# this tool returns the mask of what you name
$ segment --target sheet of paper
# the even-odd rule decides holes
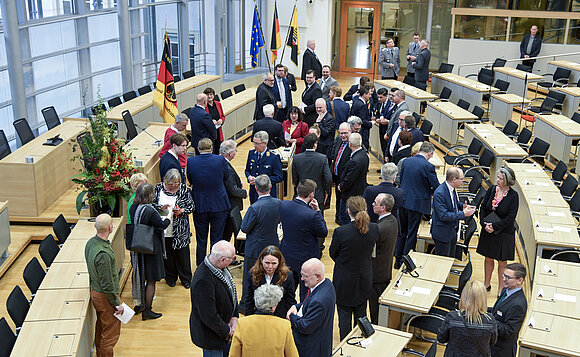
[[[291,134],[288,132],[284,132],[285,140],[290,140],[291,138]]]
[[[540,201],[536,200],[537,201],[530,201],[531,204],[538,205],[545,205],[545,202],[544,201]]]
[[[396,295],[406,296],[407,297],[411,297],[413,294],[413,292],[411,291],[399,289],[398,288],[395,292]]]
[[[576,296],[563,294],[555,293],[554,296],[554,300],[559,301],[563,301],[567,302],[576,303]]]
[[[554,229],[546,227],[537,227],[538,232],[551,233],[555,232],[554,231]]]
[[[570,233],[571,231],[571,229],[567,227],[557,226],[553,226],[553,230],[556,231],[567,233]]]
[[[414,293],[425,295],[429,295],[431,293],[431,289],[427,288],[419,287],[414,286],[413,288],[412,286],[411,292]]]
[[[527,169],[524,171],[531,173],[537,173],[542,172],[541,170],[537,169]]]
[[[550,211],[549,213],[548,211],[548,216],[555,217],[565,217],[565,214],[562,212],[554,212]]]
[[[534,317],[533,316],[531,317],[530,318],[528,322],[528,326],[530,327],[534,327],[535,321]]]
[[[548,183],[544,182],[537,182],[534,184],[538,186],[549,187],[550,185]]]
[[[124,324],[127,324],[135,314],[135,313],[136,312],[123,302],[121,305],[122,305],[124,310],[122,314],[115,314],[114,316],[118,319]]]

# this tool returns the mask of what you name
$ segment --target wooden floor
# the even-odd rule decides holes
[[[143,322],[138,315],[127,325],[123,325],[120,339],[115,349],[116,356],[157,356],[172,352],[176,356],[202,356],[202,351],[191,343],[189,332],[190,293],[179,284],[171,289],[163,281],[157,284],[156,298],[153,305],[154,310],[163,314],[163,318]],[[38,244],[31,244],[26,248],[15,262],[0,279],[0,316],[5,316],[12,328],[13,325],[5,310],[5,302],[14,285],[19,284],[26,295],[30,295],[22,278],[22,271],[29,260],[33,257],[40,258],[38,254]],[[18,226],[11,226],[13,242],[10,249],[10,253],[31,235],[36,236],[44,236],[52,231],[51,227],[41,226]],[[331,209],[324,212],[329,232],[322,260],[326,267],[326,276],[331,279],[334,264],[327,254],[333,230],[337,227],[334,221],[334,196]],[[242,178],[248,151],[252,148],[251,141],[247,140],[239,145],[237,155],[232,163]],[[470,249],[474,270],[473,279],[483,281],[483,257],[477,254],[474,249]],[[371,156],[368,178],[369,184],[378,184],[381,180],[376,170],[380,168],[381,162]],[[349,75],[336,75],[340,85],[345,91],[359,79]],[[131,280],[129,279],[122,292],[122,298],[128,305],[133,306],[131,295]],[[429,344],[413,340],[408,346],[426,353]],[[492,279],[492,289],[488,297],[488,304],[492,305],[495,300],[495,292],[497,288],[497,278]],[[241,294],[241,269],[234,269],[232,273],[238,287],[238,293]],[[298,79],[298,91],[293,93],[295,103],[300,103],[300,96],[305,84]],[[334,345],[339,344],[337,315],[335,313],[334,336]],[[74,199],[69,206],[64,200],[58,204],[64,210],[70,210],[74,203]],[[191,246],[191,259],[195,261],[195,242]],[[457,285],[457,277],[451,277],[448,284]],[[438,350],[438,356],[443,356],[444,348],[440,346]],[[477,246],[477,238],[473,237],[472,246]],[[249,201],[245,200],[245,210],[249,205]]]

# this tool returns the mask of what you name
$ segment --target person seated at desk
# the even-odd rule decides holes
[[[171,147],[170,139],[173,134],[179,133],[183,134],[189,122],[189,118],[185,113],[180,113],[175,116],[175,122],[166,130],[164,138],[164,143],[159,155],[161,159],[163,156]],[[187,156],[185,152],[179,156],[179,160],[181,168],[185,169],[187,160]]]

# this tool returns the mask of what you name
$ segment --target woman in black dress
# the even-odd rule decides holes
[[[274,284],[282,287],[284,291],[283,297],[277,306],[273,314],[282,318],[286,318],[286,314],[289,308],[296,303],[295,296],[295,290],[293,277],[290,271],[280,250],[278,247],[271,245],[264,248],[258,257],[257,261],[251,269],[248,278],[250,280],[248,293],[245,296],[246,316],[256,313],[256,308],[254,298],[254,291],[260,286],[266,284]]]
[[[494,268],[494,260],[498,260],[498,296],[503,286],[503,278],[502,274],[508,260],[513,260],[515,252],[515,228],[514,223],[518,210],[519,200],[517,192],[511,188],[515,183],[515,173],[510,167],[502,167],[498,172],[496,185],[489,188],[481,204],[479,214],[480,222],[482,229],[480,234],[477,252],[485,257],[484,268],[484,284],[488,292],[491,290],[491,278]]]
[[[138,262],[140,273],[140,282],[143,293],[141,299],[145,307],[141,317],[144,320],[160,318],[163,314],[152,312],[152,306],[153,298],[155,294],[155,286],[156,282],[164,278],[165,274],[163,259],[165,254],[164,231],[170,224],[170,219],[162,219],[158,212],[152,205],[155,194],[154,187],[149,184],[143,184],[137,188],[135,199],[130,209],[131,219],[134,225],[139,223],[155,227],[154,242],[154,254],[138,254]],[[169,208],[164,205],[163,209]],[[139,220],[135,219],[139,216]]]
[[[220,146],[224,139],[223,134],[222,127],[225,121],[225,116],[222,107],[221,103],[215,99],[215,93],[214,89],[207,87],[203,93],[207,95],[208,100],[206,108],[205,108],[212,118],[214,124],[219,127],[216,128],[217,132],[217,136],[213,144],[213,153],[218,155]]]

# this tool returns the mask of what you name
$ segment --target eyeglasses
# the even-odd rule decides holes
[[[518,278],[514,276],[510,276],[504,273],[503,274],[503,279],[505,280],[518,279]]]
[[[374,202],[371,204],[374,206],[382,206],[380,203]]]

